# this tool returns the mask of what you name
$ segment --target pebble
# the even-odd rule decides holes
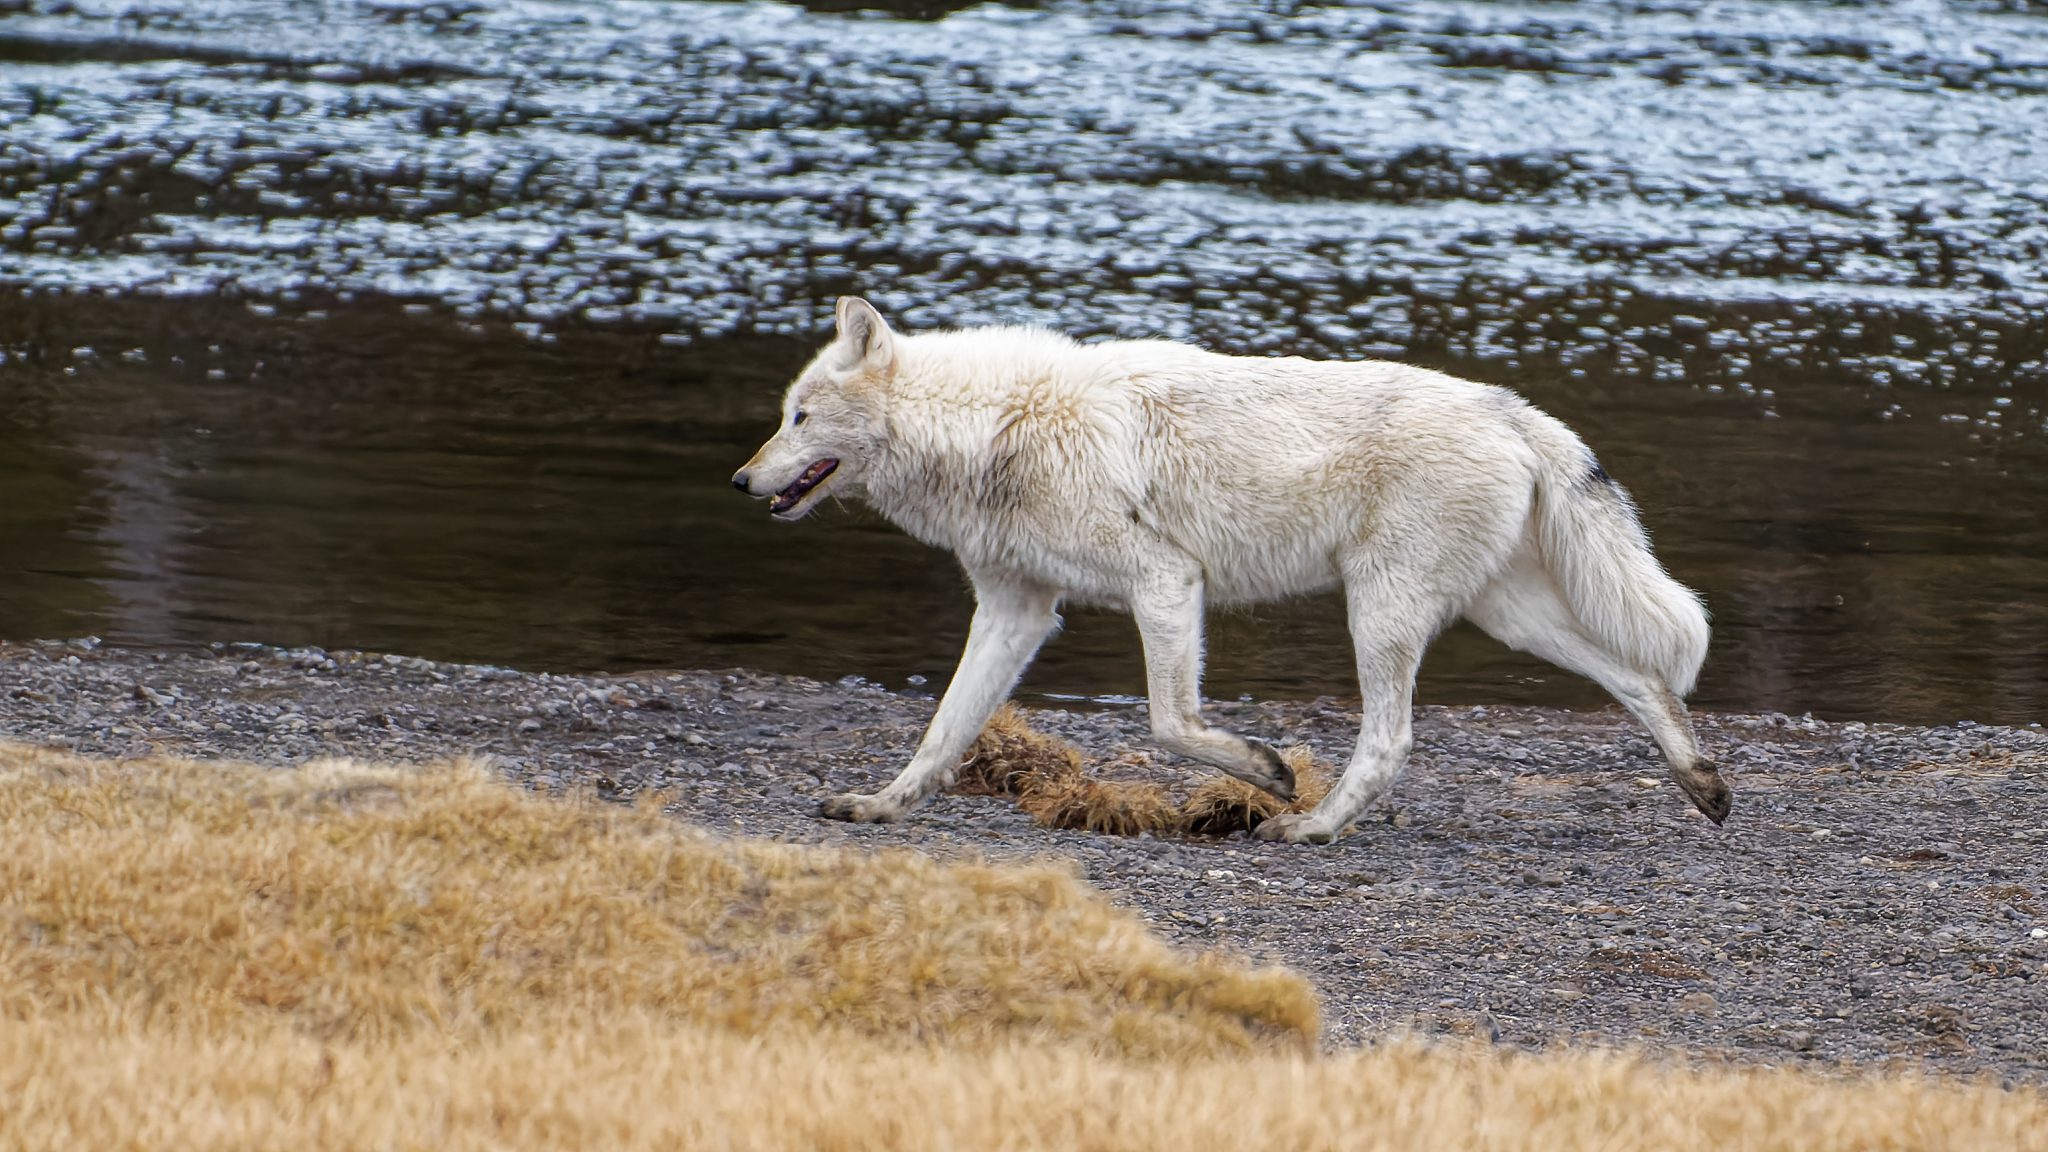
[[[1714,995],[1704,992],[1694,992],[1681,997],[1678,1003],[1678,1009],[1682,1012],[1699,1015],[1715,1015],[1719,1010],[1719,1001]]]

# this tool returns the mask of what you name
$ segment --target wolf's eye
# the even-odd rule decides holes
[[[807,418],[808,412],[802,409],[798,409],[794,414],[791,422],[793,426],[802,424]]]

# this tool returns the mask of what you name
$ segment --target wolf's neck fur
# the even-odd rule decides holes
[[[1037,328],[1003,327],[897,337],[896,372],[880,396],[889,427],[887,455],[872,462],[866,485],[868,502],[893,522],[928,543],[957,549],[968,542],[951,538],[958,525],[971,522],[987,524],[1013,510],[1005,498],[1004,467],[1027,439],[1049,432],[1047,416],[1071,415],[1088,383],[1107,374],[1108,364],[1076,374],[1075,360],[1100,360],[1100,354],[1058,333]],[[977,516],[959,515],[970,506]]]

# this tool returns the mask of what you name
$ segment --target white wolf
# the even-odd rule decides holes
[[[895,821],[943,786],[1052,629],[1062,599],[1130,610],[1143,637],[1153,737],[1165,748],[1292,799],[1294,777],[1269,745],[1208,726],[1199,711],[1204,603],[1261,601],[1342,586],[1362,694],[1362,733],[1340,782],[1311,813],[1274,816],[1255,830],[1260,838],[1326,844],[1390,789],[1411,748],[1411,691],[1426,645],[1461,614],[1504,642],[1598,681],[1650,729],[1682,790],[1717,824],[1729,812],[1729,789],[1700,754],[1680,698],[1691,689],[1710,637],[1702,604],[1655,560],[1629,500],[1570,429],[1508,391],[1397,363],[1230,357],[1158,340],[1081,344],[1048,330],[1008,327],[897,335],[864,299],[840,299],[837,336],[787,389],[780,427],[732,480],[785,521],[802,518],[828,493],[860,497],[916,538],[955,552],[978,600],[961,662],[911,763],[880,793],[828,799],[823,815],[857,821]]]

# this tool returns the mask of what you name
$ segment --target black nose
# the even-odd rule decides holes
[[[749,475],[743,471],[734,475],[732,479],[732,484],[738,490],[745,492],[749,490]]]

